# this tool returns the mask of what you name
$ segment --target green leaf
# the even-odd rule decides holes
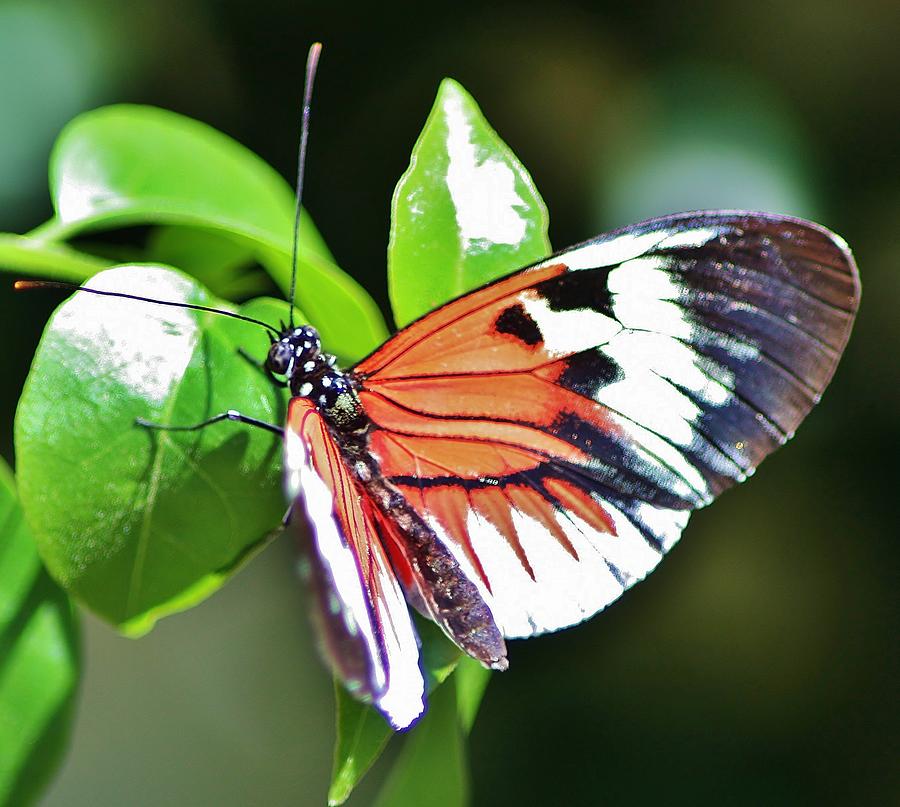
[[[120,105],[98,109],[79,116],[64,129],[55,146],[50,165],[51,191],[57,217],[30,234],[41,241],[60,240],[87,230],[137,224],[173,224],[205,228],[247,241],[283,291],[289,290],[294,201],[292,189],[268,164],[232,139],[202,123],[165,110],[144,106]],[[356,359],[382,342],[387,333],[378,308],[360,285],[338,268],[305,210],[301,219],[298,300],[333,352],[348,360]]]
[[[227,299],[244,298],[265,292],[270,289],[271,282],[261,270],[253,268],[256,262],[252,247],[245,241],[229,238],[213,231],[200,228],[169,226],[161,226],[152,233],[147,245],[144,260],[176,267],[190,274],[215,295]]]
[[[418,807],[425,802],[431,807],[464,807],[468,802],[469,780],[464,744],[464,735],[457,716],[456,689],[451,686],[443,686],[431,697],[428,712],[410,733],[396,762],[375,803],[375,807]]]
[[[336,740],[332,778],[328,796],[329,805],[342,805],[356,786],[385,749],[394,732],[377,710],[352,698],[341,684],[335,682],[336,710]],[[422,644],[421,652],[422,666],[426,674],[428,689],[431,693],[451,675],[461,657],[459,649],[449,641],[434,623],[423,619],[416,619],[416,625]]]
[[[467,735],[471,730],[486,689],[491,677],[491,671],[475,660],[467,656],[462,656],[456,668],[454,678],[457,694],[457,701],[460,724]]]
[[[240,234],[283,252],[290,249],[294,202],[293,192],[283,178],[259,157],[224,134],[200,122],[161,108],[126,104],[103,107],[77,116],[61,131],[50,159],[50,190],[57,218],[44,228],[58,237],[94,228],[161,222],[206,226]],[[332,256],[306,213],[301,221],[301,240],[304,250],[331,261]]]
[[[386,747],[393,734],[391,729],[380,714],[372,707],[353,698],[339,681],[335,679],[336,740],[335,744],[332,779],[328,793],[328,805],[343,804]]]
[[[423,792],[430,792],[432,769],[440,767],[439,748],[446,746],[459,751],[448,755],[444,761],[445,769],[437,775],[455,783],[444,795],[461,794],[459,801],[447,801],[447,805],[465,803],[467,777],[459,732],[466,734],[470,731],[483,695],[490,678],[490,670],[460,652],[433,623],[417,618],[417,628],[422,640],[422,663],[427,675],[430,695],[428,712],[414,728],[380,798],[379,805],[420,804]],[[394,733],[376,710],[353,699],[336,681],[337,733],[333,779],[329,795],[329,805],[341,805],[385,749]],[[451,698],[443,693],[449,689],[455,689],[456,712],[447,712],[441,707]],[[455,686],[439,687],[452,675]],[[418,782],[417,788],[412,786],[414,777]]]
[[[77,283],[81,283],[95,273],[110,266],[111,262],[78,251],[63,244],[42,241],[11,233],[0,233],[0,270],[10,272],[19,273]]]
[[[485,120],[475,102],[457,82],[445,78],[423,131],[414,147],[409,168],[401,178],[394,192],[388,260],[389,293],[398,328],[453,298],[549,255],[548,214],[529,174]]]
[[[7,466],[0,459],[0,804],[19,805],[32,803],[58,767],[68,739],[73,698],[78,683],[80,662],[75,617],[68,598],[46,573],[22,515],[12,475]]]
[[[276,425],[283,423],[285,398],[258,369],[237,354],[240,347],[263,358],[269,341],[263,328],[217,315],[77,292],[55,312],[41,340],[17,411],[15,434],[21,501],[41,554],[53,577],[97,613],[131,636],[148,631],[159,617],[189,607],[214,592],[279,523],[285,505],[281,491],[281,441],[268,431],[226,421],[194,432],[153,431],[135,425],[138,417],[162,424],[190,425],[231,408]],[[163,267],[125,265],[94,276],[89,285],[168,300],[223,306],[185,275]],[[242,310],[269,322],[286,315],[286,303],[255,301]]]

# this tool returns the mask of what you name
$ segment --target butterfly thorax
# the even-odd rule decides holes
[[[322,351],[320,338],[316,330],[309,325],[294,327],[283,327],[279,338],[272,343],[265,364],[266,368],[273,374],[285,376],[292,396],[311,399],[324,417],[333,428],[341,432],[350,432],[365,428],[367,421],[358,397],[349,377],[336,366],[336,357]]]

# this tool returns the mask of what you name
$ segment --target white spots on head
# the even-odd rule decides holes
[[[550,356],[563,356],[589,349],[605,343],[622,330],[622,326],[614,319],[594,309],[587,307],[583,309],[555,311],[546,299],[529,290],[520,294],[518,298],[531,319],[536,323],[542,337],[544,348]]]
[[[475,242],[482,241],[498,244],[518,244],[526,235],[527,223],[524,213],[527,204],[516,191],[516,176],[511,167],[501,161],[482,156],[472,138],[473,128],[464,108],[462,98],[453,93],[444,106],[448,127],[447,146],[449,161],[447,172],[447,184],[456,213],[457,223],[466,250]]]
[[[90,356],[97,368],[97,375],[122,386],[155,405],[161,405],[173,391],[183,376],[193,356],[198,336],[198,328],[190,311],[179,308],[164,308],[140,301],[76,293],[54,317],[54,326],[74,348]],[[184,278],[170,271],[141,266],[132,273],[118,269],[99,273],[87,284],[93,288],[175,301],[188,301],[191,284]]]

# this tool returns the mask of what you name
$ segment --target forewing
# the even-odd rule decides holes
[[[569,625],[599,610],[648,573],[678,538],[690,512],[749,475],[765,456],[788,439],[827,386],[848,338],[859,299],[857,271],[845,243],[825,229],[801,220],[753,213],[709,212],[656,219],[594,239],[451,302],[410,325],[356,367],[363,403],[374,424],[369,444],[383,471],[468,569],[507,636],[529,635]]]
[[[370,503],[344,464],[338,447],[314,405],[306,399],[296,398],[291,401],[286,432],[285,460],[288,492],[295,504],[294,515],[306,514],[313,542],[307,555],[316,618],[327,660],[352,694],[374,703],[396,729],[407,728],[424,710],[424,681],[419,665],[419,645],[405,600],[377,533]]]

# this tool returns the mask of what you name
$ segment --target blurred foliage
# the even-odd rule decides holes
[[[57,769],[69,737],[73,697],[79,680],[80,664],[76,621],[71,602],[45,571],[23,518],[12,473],[4,462],[0,461],[0,804],[21,805],[32,803]]]
[[[582,627],[511,647],[511,671],[495,678],[471,738],[473,804],[831,804],[886,804],[900,796],[896,773],[899,608],[896,599],[900,377],[895,355],[900,338],[898,274],[900,191],[896,145],[900,128],[900,22],[896,4],[880,0],[857,3],[588,3],[455,4],[452,10],[401,3],[350,13],[344,6],[202,0],[137,2],[10,0],[0,5],[0,166],[3,172],[0,230],[22,230],[50,216],[44,168],[59,128],[77,112],[105,102],[156,104],[198,118],[234,136],[289,178],[293,172],[303,51],[313,37],[326,42],[314,116],[307,200],[337,260],[386,307],[385,247],[391,193],[440,80],[448,74],[462,81],[534,176],[553,214],[553,243],[562,247],[645,214],[698,206],[775,206],[814,216],[846,237],[855,250],[866,287],[861,315],[838,376],[792,446],[768,461],[752,481],[694,518],[683,541],[658,572],[606,613]],[[267,803],[318,803],[328,784],[324,737],[332,730],[328,688],[311,651],[286,548],[278,544],[211,601],[133,645],[87,624],[89,668],[74,752],[47,804]],[[12,416],[37,340],[55,300],[0,289],[3,374],[3,453],[12,459]],[[127,229],[105,243],[119,252],[144,246],[145,232]],[[350,803],[366,803],[378,786],[377,776]]]

